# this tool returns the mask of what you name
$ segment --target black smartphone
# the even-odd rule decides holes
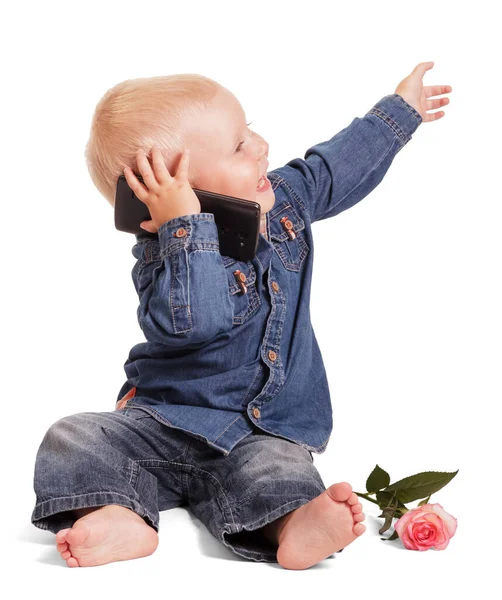
[[[255,256],[259,239],[260,227],[260,205],[256,202],[203,190],[192,188],[201,203],[201,212],[214,214],[218,232],[220,254],[242,260],[251,260]],[[138,199],[128,184],[124,175],[120,175],[117,182],[114,212],[116,229],[126,232],[135,234],[146,233],[139,225],[143,221],[152,219],[148,208],[145,203]],[[142,175],[135,175],[137,179],[143,183]]]

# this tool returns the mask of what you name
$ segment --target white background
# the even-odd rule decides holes
[[[500,49],[493,2],[425,4],[396,2],[212,2],[13,3],[5,12],[2,42],[2,320],[2,450],[3,582],[38,597],[89,597],[169,597],[182,592],[220,598],[257,595],[310,598],[318,595],[384,598],[397,593],[407,598],[436,598],[463,590],[480,594],[495,585],[499,484],[502,304],[500,285],[501,236],[500,151]],[[458,519],[458,530],[446,551],[406,551],[399,542],[380,542],[378,508],[364,501],[367,532],[337,557],[305,571],[286,571],[278,565],[250,562],[231,553],[183,508],[161,513],[160,546],[151,557],[92,568],[69,569],[55,549],[55,535],[29,523],[36,498],[32,489],[35,454],[48,427],[61,417],[83,411],[111,411],[125,378],[123,366],[132,345],[145,340],[136,319],[137,298],[131,279],[133,237],[114,229],[112,208],[95,189],[85,167],[84,150],[95,105],[107,89],[124,79],[179,73],[204,73],[237,95],[253,128],[270,143],[270,171],[303,154],[313,144],[330,138],[396,88],[420,61],[435,61],[423,84],[447,84],[453,87],[444,119],[420,125],[409,144],[399,152],[381,184],[354,208],[314,225],[315,253],[311,314],[329,378],[336,424],[327,451],[314,459],[326,485],[346,479],[360,492],[376,462],[395,480],[424,470],[460,471],[450,484],[431,497]]]

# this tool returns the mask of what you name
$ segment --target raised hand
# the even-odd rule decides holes
[[[436,96],[452,92],[452,87],[448,85],[442,85],[424,86],[422,80],[425,72],[433,68],[435,62],[431,61],[418,64],[410,74],[400,82],[395,91],[398,94],[420,114],[423,122],[428,122],[437,120],[445,116],[445,111],[440,111],[429,114],[425,111],[436,109],[449,103],[449,98],[443,97],[444,98],[430,99]]]
[[[182,216],[201,212],[200,201],[188,182],[189,152],[186,148],[182,153],[175,176],[171,176],[164,162],[161,152],[158,147],[153,147],[151,152],[153,167],[153,172],[145,152],[139,148],[137,152],[137,162],[138,168],[143,178],[143,184],[138,180],[132,170],[128,167],[124,167],[124,174],[128,184],[138,198],[147,205],[152,218],[148,221],[143,221],[140,225],[143,229],[151,233],[156,233],[162,224],[178,216]]]

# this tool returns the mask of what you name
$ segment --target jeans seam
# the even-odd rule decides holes
[[[189,475],[189,471],[183,468],[188,464],[188,458],[189,450],[193,442],[193,438],[189,437],[183,458],[182,463],[178,463],[179,479],[180,480],[183,497],[189,499],[189,483],[188,479]]]
[[[237,530],[238,528],[229,523],[225,523],[224,526],[220,532],[220,536],[224,544],[231,547],[236,554],[249,558],[249,556],[247,556],[240,551],[236,550],[232,543],[231,545],[228,540],[225,540],[224,534],[226,533],[230,535],[246,530],[247,531],[255,531],[263,527],[294,510],[310,502],[310,498],[300,498],[286,503],[269,512],[265,516],[250,523],[242,524],[240,531]],[[246,549],[245,552],[250,555],[262,560],[264,556],[276,556],[277,549],[272,550],[270,553]],[[296,504],[295,508],[285,512],[275,518],[269,519],[270,516],[291,504]],[[266,519],[266,521],[254,529],[249,529],[250,527],[264,519]]]
[[[219,480],[212,473],[191,465],[186,465],[190,472],[191,476],[195,475],[208,481],[216,490],[216,500],[223,516],[223,521],[225,525],[227,522],[227,516],[229,515],[233,524],[233,527],[237,527],[231,507],[231,505],[225,493],[225,489]],[[221,495],[228,510],[224,507],[221,502]],[[186,496],[190,499],[188,492]]]

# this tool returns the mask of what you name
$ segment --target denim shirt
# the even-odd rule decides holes
[[[260,233],[256,257],[244,262],[220,254],[217,228],[212,212],[179,216],[161,225],[156,234],[138,234],[132,252],[137,261],[131,273],[139,297],[138,320],[147,341],[134,345],[124,366],[127,378],[118,395],[116,408],[139,407],[164,424],[184,431],[225,454],[256,428],[286,439],[316,453],[324,453],[333,427],[331,400],[322,356],[311,324],[309,308],[314,251],[311,224],[332,217],[358,203],[380,183],[396,155],[409,140],[423,119],[398,93],[383,97],[363,118],[354,118],[351,124],[328,140],[308,148],[304,159],[296,158],[267,174],[275,194],[275,204],[266,215],[267,237]]]

